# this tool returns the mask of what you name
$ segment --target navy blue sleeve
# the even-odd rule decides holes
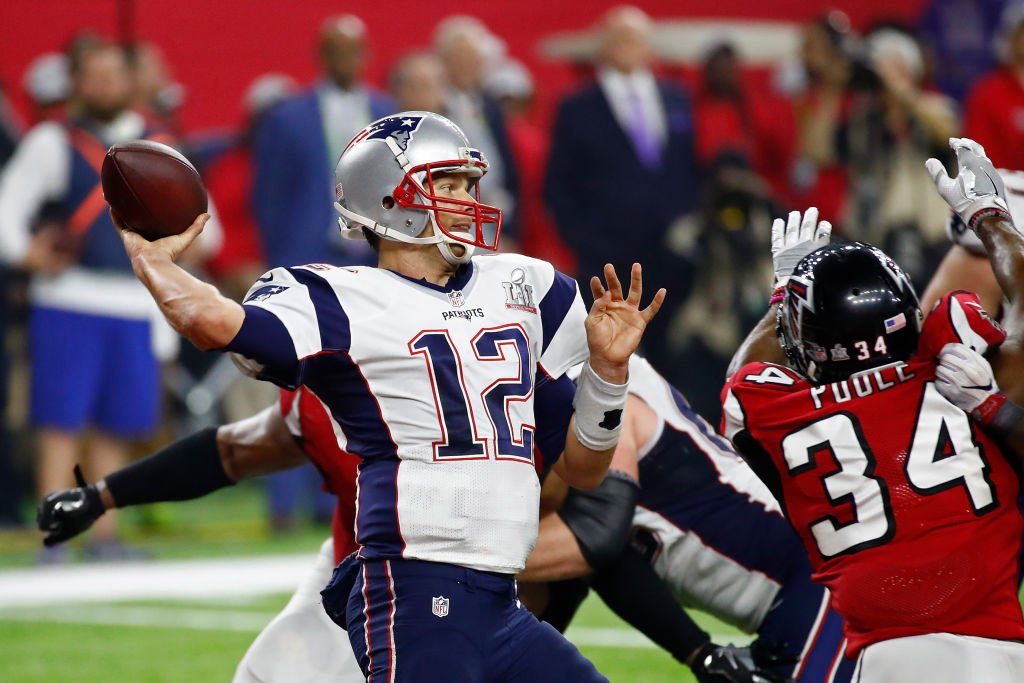
[[[541,477],[545,475],[561,456],[565,445],[570,420],[574,411],[573,402],[575,394],[575,383],[564,374],[554,380],[542,373],[537,378],[534,401],[534,409],[536,420],[535,443],[541,459]]]
[[[243,370],[259,379],[267,380],[285,388],[294,389],[300,384],[301,364],[298,358],[291,338],[285,326],[280,319],[265,309],[253,306],[243,306],[245,313],[243,324],[234,338],[223,350],[243,357],[258,367],[240,363]]]

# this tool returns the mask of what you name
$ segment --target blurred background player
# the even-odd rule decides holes
[[[66,487],[80,449],[86,449],[89,475],[99,476],[125,465],[130,441],[150,434],[156,428],[160,402],[159,366],[154,348],[169,332],[147,292],[133,278],[130,264],[113,229],[99,185],[99,168],[109,145],[143,137],[167,141],[128,106],[132,95],[130,74],[122,49],[108,43],[92,40],[72,51],[70,66],[73,96],[67,121],[43,121],[28,133],[0,178],[0,255],[6,264],[30,271],[30,339],[32,358],[31,421],[38,431],[37,487],[40,493]],[[102,521],[86,553],[97,558],[124,557],[126,552],[116,539],[116,515]],[[51,219],[36,229],[36,222],[47,205]],[[45,561],[61,559],[63,548],[46,552]]]

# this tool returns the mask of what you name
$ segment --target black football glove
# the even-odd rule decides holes
[[[785,678],[777,674],[759,669],[755,666],[749,649],[730,646],[719,646],[709,642],[701,650],[695,658],[691,668],[699,683],[790,683],[792,679]]]
[[[43,541],[44,545],[49,547],[63,542],[87,530],[106,511],[96,485],[87,485],[80,468],[77,464],[74,471],[76,481],[79,486],[75,488],[56,491],[49,494],[40,505],[37,512],[37,524],[39,529],[47,534]]]

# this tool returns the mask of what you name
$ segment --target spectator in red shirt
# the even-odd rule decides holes
[[[720,40],[705,52],[700,83],[694,94],[695,127],[701,133],[696,139],[697,156],[703,171],[710,171],[723,154],[743,156],[757,173],[771,183],[775,192],[781,194],[787,189],[787,178],[784,169],[788,168],[793,154],[793,127],[789,104],[773,94],[764,92],[754,93],[742,77],[740,56],[732,43]]]
[[[979,81],[970,92],[966,105],[965,133],[985,147],[995,166],[1006,168],[1024,168],[1024,3],[1017,2],[1009,5],[1004,11],[996,46],[1003,66]]]
[[[851,99],[850,84],[853,68],[846,46],[853,38],[846,15],[838,11],[832,11],[806,24],[802,30],[800,60],[805,81],[803,88],[792,94],[796,131],[796,151],[790,181],[790,200],[796,205],[814,204],[828,220],[838,221],[845,211],[848,181],[839,146],[840,133],[848,117]]]

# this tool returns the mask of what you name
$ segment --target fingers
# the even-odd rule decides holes
[[[109,212],[113,223],[116,228],[120,231],[124,232],[127,228],[125,223],[112,207]]]
[[[626,301],[635,306],[639,306],[642,294],[642,266],[638,263],[633,263],[631,268],[630,279],[630,286]]]
[[[938,160],[934,158],[929,158],[925,163],[925,167],[939,191],[944,197],[949,193],[955,182],[947,173],[943,164]]]
[[[644,309],[640,311],[640,313],[645,323],[649,323],[659,312],[664,302],[667,295],[667,290],[664,288],[660,288],[656,293],[650,304]]]
[[[611,264],[606,263],[604,267],[604,274],[608,289],[611,294],[613,300],[623,300],[623,296],[622,287],[614,268]]]
[[[950,148],[959,155],[963,151],[982,157],[987,156],[982,145],[970,138],[960,138],[950,137],[949,142]]]
[[[191,225],[181,234],[187,238],[189,243],[190,242],[195,239],[202,231],[204,227],[211,217],[210,213],[204,213],[199,215]]]
[[[75,464],[73,471],[76,483],[80,487],[86,487],[87,483],[83,475],[81,468],[79,464]]]
[[[832,225],[829,221],[819,221],[814,237],[815,241],[820,241],[826,243],[831,239]]]
[[[808,207],[804,212],[802,221],[800,225],[799,242],[812,241],[818,221],[818,209],[815,207]]]
[[[592,276],[590,283],[591,292],[594,300],[596,301],[602,298],[605,292],[605,291],[600,280],[597,276]]]
[[[788,215],[786,228],[783,240],[784,246],[790,246],[799,241],[799,228],[801,216],[800,211],[791,211]]]
[[[776,253],[782,249],[784,244],[785,221],[781,218],[775,218],[772,224],[771,231],[771,249],[772,253]]]

